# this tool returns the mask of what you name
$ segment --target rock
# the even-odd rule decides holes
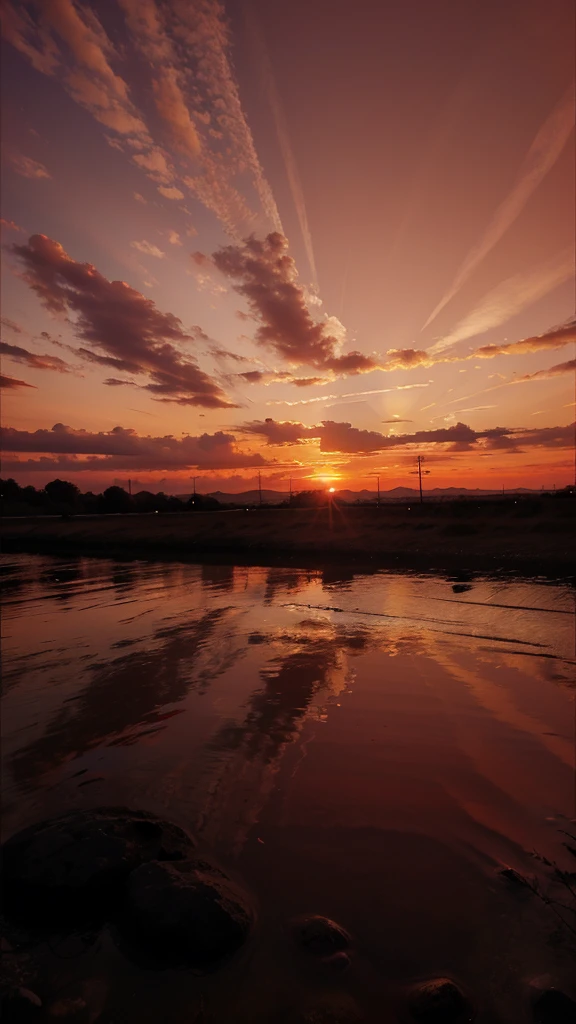
[[[208,967],[233,954],[246,940],[253,924],[254,915],[246,896],[224,873],[211,871],[205,862],[188,861],[177,863],[157,862],[145,864],[133,871],[128,880],[125,912],[119,924],[120,931],[133,947],[145,954],[151,954],[158,965]]]
[[[57,912],[59,921],[104,921],[118,905],[129,872],[143,863],[153,860],[175,860],[189,857],[194,849],[193,841],[178,827],[144,812],[131,812],[123,808],[105,808],[92,811],[75,812],[31,827],[12,837],[2,848],[6,888],[6,914],[16,919],[49,924]]]
[[[294,919],[292,923],[292,928],[294,936],[299,945],[315,955],[322,957],[328,957],[333,954],[348,949],[351,940],[349,934],[337,923],[327,918],[317,915],[311,915]]]
[[[533,1001],[533,1008],[534,1020],[539,1024],[576,1024],[576,1002],[561,991],[554,988],[550,988],[538,994]]]
[[[413,991],[410,1001],[410,1011],[414,1019],[429,1024],[463,1024],[471,1019],[471,1011],[469,1003],[459,988],[452,980],[445,978],[438,978],[417,985]]]
[[[35,1021],[41,1019],[42,1001],[32,990],[21,987],[7,993],[2,1002],[2,1018],[3,1024],[16,1024]]]

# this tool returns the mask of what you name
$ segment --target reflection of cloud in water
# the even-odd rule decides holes
[[[197,621],[187,626],[182,624],[157,629],[146,650],[126,654],[95,666],[90,684],[71,702],[61,709],[42,737],[16,753],[12,764],[15,777],[22,785],[35,786],[43,773],[101,744],[132,743],[143,734],[138,727],[144,727],[145,734],[164,728],[162,708],[182,700],[191,688],[205,689],[214,675],[228,667],[224,655],[227,648],[216,644],[209,650],[213,660],[198,670],[197,659],[226,615],[226,609],[213,609]]]
[[[325,620],[303,620],[292,631],[275,633],[270,639],[284,650],[260,670],[262,688],[255,691],[249,700],[244,721],[224,724],[211,742],[212,747],[222,755],[220,778],[211,784],[200,828],[205,838],[212,842],[230,844],[238,854],[250,829],[257,820],[274,784],[274,779],[287,746],[297,740],[307,719],[321,721],[326,718],[326,704],[348,686],[351,676],[346,655],[361,650],[367,645],[367,636],[360,630],[338,630]]]
[[[321,573],[316,570],[310,570],[275,568],[269,568],[266,577],[266,585],[264,597],[264,604],[271,604],[278,594],[285,595],[289,593],[298,593],[311,582],[321,579]]]
[[[230,592],[234,590],[235,576],[235,567],[226,565],[216,565],[205,564],[201,566],[201,579],[203,587],[220,592]]]

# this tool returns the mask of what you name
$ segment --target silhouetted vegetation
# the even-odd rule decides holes
[[[46,484],[42,490],[29,485],[22,488],[13,478],[0,481],[1,515],[6,516],[35,516],[39,515],[71,517],[76,515],[181,513],[216,511],[222,509],[259,508],[259,500],[246,503],[246,498],[224,504],[212,496],[196,493],[190,496],[176,496],[142,490],[133,495],[115,484],[97,495],[90,491],[83,493],[72,483],[58,478]],[[511,514],[519,518],[536,518],[554,501],[576,497],[575,487],[569,486],[560,490],[535,494],[517,492],[504,495],[483,495],[427,496],[424,503],[404,497],[393,500],[381,501],[380,514],[391,519],[408,511],[413,518],[445,517],[468,520],[488,513],[492,516]],[[273,504],[265,503],[264,507],[282,509],[321,509],[330,505],[336,508],[355,507],[376,507],[376,500],[346,502],[337,494],[321,489],[294,492],[286,499]],[[477,530],[454,528],[454,535],[463,535]]]
[[[136,513],[148,514],[174,512],[215,510],[221,507],[216,499],[198,494],[189,499],[166,495],[163,491],[156,494],[145,490],[132,495],[122,488],[114,484],[99,495],[90,491],[83,493],[71,482],[58,479],[51,481],[42,489],[37,489],[32,486],[20,487],[13,478],[0,481],[1,511],[2,516],[55,515],[63,516]]]

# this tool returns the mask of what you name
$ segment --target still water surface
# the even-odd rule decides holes
[[[482,1021],[527,1022],[529,983],[537,978],[570,986],[570,934],[552,907],[510,887],[497,873],[506,865],[532,877],[550,895],[550,871],[532,852],[573,871],[565,833],[575,830],[574,590],[540,581],[452,580],[439,576],[160,563],[22,556],[3,558],[3,838],[35,821],[70,809],[120,803],[155,812],[187,828],[251,889],[258,906],[257,933],[241,957],[217,975],[198,979],[183,972],[142,972],[122,959],[105,936],[88,953],[47,966],[62,986],[84,982],[99,993],[94,1021],[273,1021],[332,1004],[342,1020],[394,1021],[403,1017],[404,986],[421,977],[449,974],[467,987]],[[356,938],[351,968],[340,976],[294,950],[284,925],[294,914],[321,913],[342,923]]]

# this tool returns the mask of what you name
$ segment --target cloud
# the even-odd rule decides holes
[[[23,177],[30,179],[41,179],[43,178],[50,179],[51,175],[43,164],[21,154],[13,154],[10,158],[10,162],[14,170]]]
[[[268,401],[266,405],[285,405],[289,406],[306,405],[314,403],[335,400],[340,400],[348,398],[356,398],[369,395],[384,394],[399,391],[409,390],[429,387],[432,381],[403,385],[399,385],[387,388],[370,390],[340,394],[329,394],[309,399],[293,400],[284,400]]]
[[[574,373],[576,370],[576,358],[566,362],[517,378],[509,383],[518,383],[543,379],[548,379],[568,373]]]
[[[250,4],[245,7],[245,13],[252,36],[254,46],[257,52],[261,67],[264,86],[273,116],[279,143],[294,204],[296,211],[314,286],[317,287],[318,281],[312,238],[309,225],[303,190],[295,157],[292,149],[287,121],[275,81],[272,67],[265,39],[254,9]]]
[[[45,354],[42,355],[34,353],[22,347],[9,344],[4,342],[0,342],[0,353],[5,356],[16,362],[21,363],[35,369],[46,370],[51,370],[63,373],[68,373],[72,372],[72,368],[65,361],[58,357]]]
[[[455,328],[428,349],[429,355],[435,355],[456,343],[487,331],[502,324],[528,306],[543,298],[546,294],[574,276],[575,262],[573,247],[568,247],[550,260],[527,273],[518,273],[501,283],[486,295],[475,309],[458,323]]]
[[[404,423],[413,422],[413,420],[396,417],[384,420],[382,422],[386,424],[391,424]]]
[[[165,259],[166,254],[153,244],[145,240],[140,241],[132,241],[130,245],[145,255],[149,255],[159,259]]]
[[[2,316],[0,319],[0,322],[3,327],[7,328],[17,334],[23,333],[21,327],[15,322],[6,317]]]
[[[3,432],[2,445],[4,451],[15,453],[47,454],[52,457],[10,464],[31,470],[63,469],[72,470],[119,470],[136,471],[197,468],[204,469],[228,469],[266,465],[266,460],[258,453],[240,451],[236,446],[234,435],[222,432],[177,438],[171,435],[162,437],[142,436],[132,429],[117,426],[112,431],[95,433],[81,429],[77,429],[58,423],[51,430],[41,429],[33,432],[8,428]],[[55,457],[68,456],[65,466]]]
[[[23,387],[36,389],[34,385],[32,385],[22,380],[1,374],[0,375],[0,388],[8,390],[21,388]]]
[[[158,186],[158,192],[166,198],[170,200],[180,200],[184,199],[184,194],[179,188],[174,187]]]
[[[169,66],[158,72],[158,76],[153,82],[153,88],[156,106],[159,113],[168,127],[174,143],[185,154],[195,159],[199,156],[201,148],[200,140],[186,104],[183,93],[178,82],[178,71],[173,67]]]
[[[22,232],[24,230],[12,220],[8,220],[4,218],[0,218],[0,226],[6,230],[10,230],[18,232]]]
[[[553,327],[541,335],[533,336],[512,343],[496,344],[484,346],[476,350],[469,358],[490,358],[501,355],[523,355],[543,350],[559,348],[576,341],[576,318],[572,318],[563,324]]]
[[[134,191],[133,195],[135,200],[144,205],[147,205],[147,200],[139,193]]]
[[[170,229],[168,233],[169,243],[173,245],[182,246],[182,242],[180,236],[178,232],[172,229]]]
[[[192,341],[194,336],[185,332],[180,321],[174,314],[161,312],[152,301],[123,281],[109,281],[91,264],[77,262],[68,255],[60,244],[44,235],[33,235],[25,245],[12,245],[11,250],[22,265],[22,276],[38,296],[43,306],[54,315],[74,314],[76,336],[93,348],[80,348],[80,353],[95,361],[129,373],[149,375],[150,382],[143,386],[158,399],[214,408],[231,406],[218,383],[200,369],[193,359],[182,354],[176,346]]]
[[[273,383],[281,382],[295,385],[297,387],[307,387],[327,384],[329,381],[322,377],[297,377],[287,371],[250,370],[235,375],[239,378],[250,384],[257,384],[267,386]]]
[[[252,236],[239,245],[230,245],[217,250],[210,259],[202,254],[193,254],[198,265],[210,262],[233,283],[234,290],[246,299],[253,319],[259,324],[255,338],[257,344],[274,351],[292,365],[307,365],[339,375],[369,372],[379,367],[375,360],[358,352],[339,355],[343,339],[343,326],[335,319],[322,323],[314,320],[308,310],[294,261],[288,254],[288,241],[280,232],[272,232],[262,241]]]
[[[216,0],[207,0],[191,6],[187,0],[174,0],[169,9],[150,0],[120,0],[134,44],[153,68],[153,93],[163,129],[189,169],[178,181],[215,214],[233,237],[243,232],[253,223],[254,215],[247,201],[236,186],[235,180],[249,172],[260,207],[268,225],[281,231],[281,222],[271,189],[258,159],[252,135],[242,107],[230,59],[230,36],[222,5]]]
[[[455,295],[477,267],[519,216],[532,194],[560,157],[574,126],[574,87],[572,83],[537,133],[523,161],[511,190],[498,207],[479,242],[470,251],[448,290],[427,319],[424,328],[428,326]]]
[[[385,435],[377,431],[361,430],[348,423],[325,420],[314,426],[309,427],[299,422],[287,421],[278,421],[268,418],[263,421],[253,421],[242,426],[243,432],[265,438],[269,446],[293,445],[317,441],[322,453],[337,453],[364,456],[395,448],[431,445],[451,445],[450,450],[470,450],[469,446],[477,445],[479,451],[487,447],[515,447],[520,443],[525,447],[570,447],[573,443],[573,426],[546,428],[539,430],[498,427],[477,431],[460,421],[448,427],[417,431],[411,434]]]

